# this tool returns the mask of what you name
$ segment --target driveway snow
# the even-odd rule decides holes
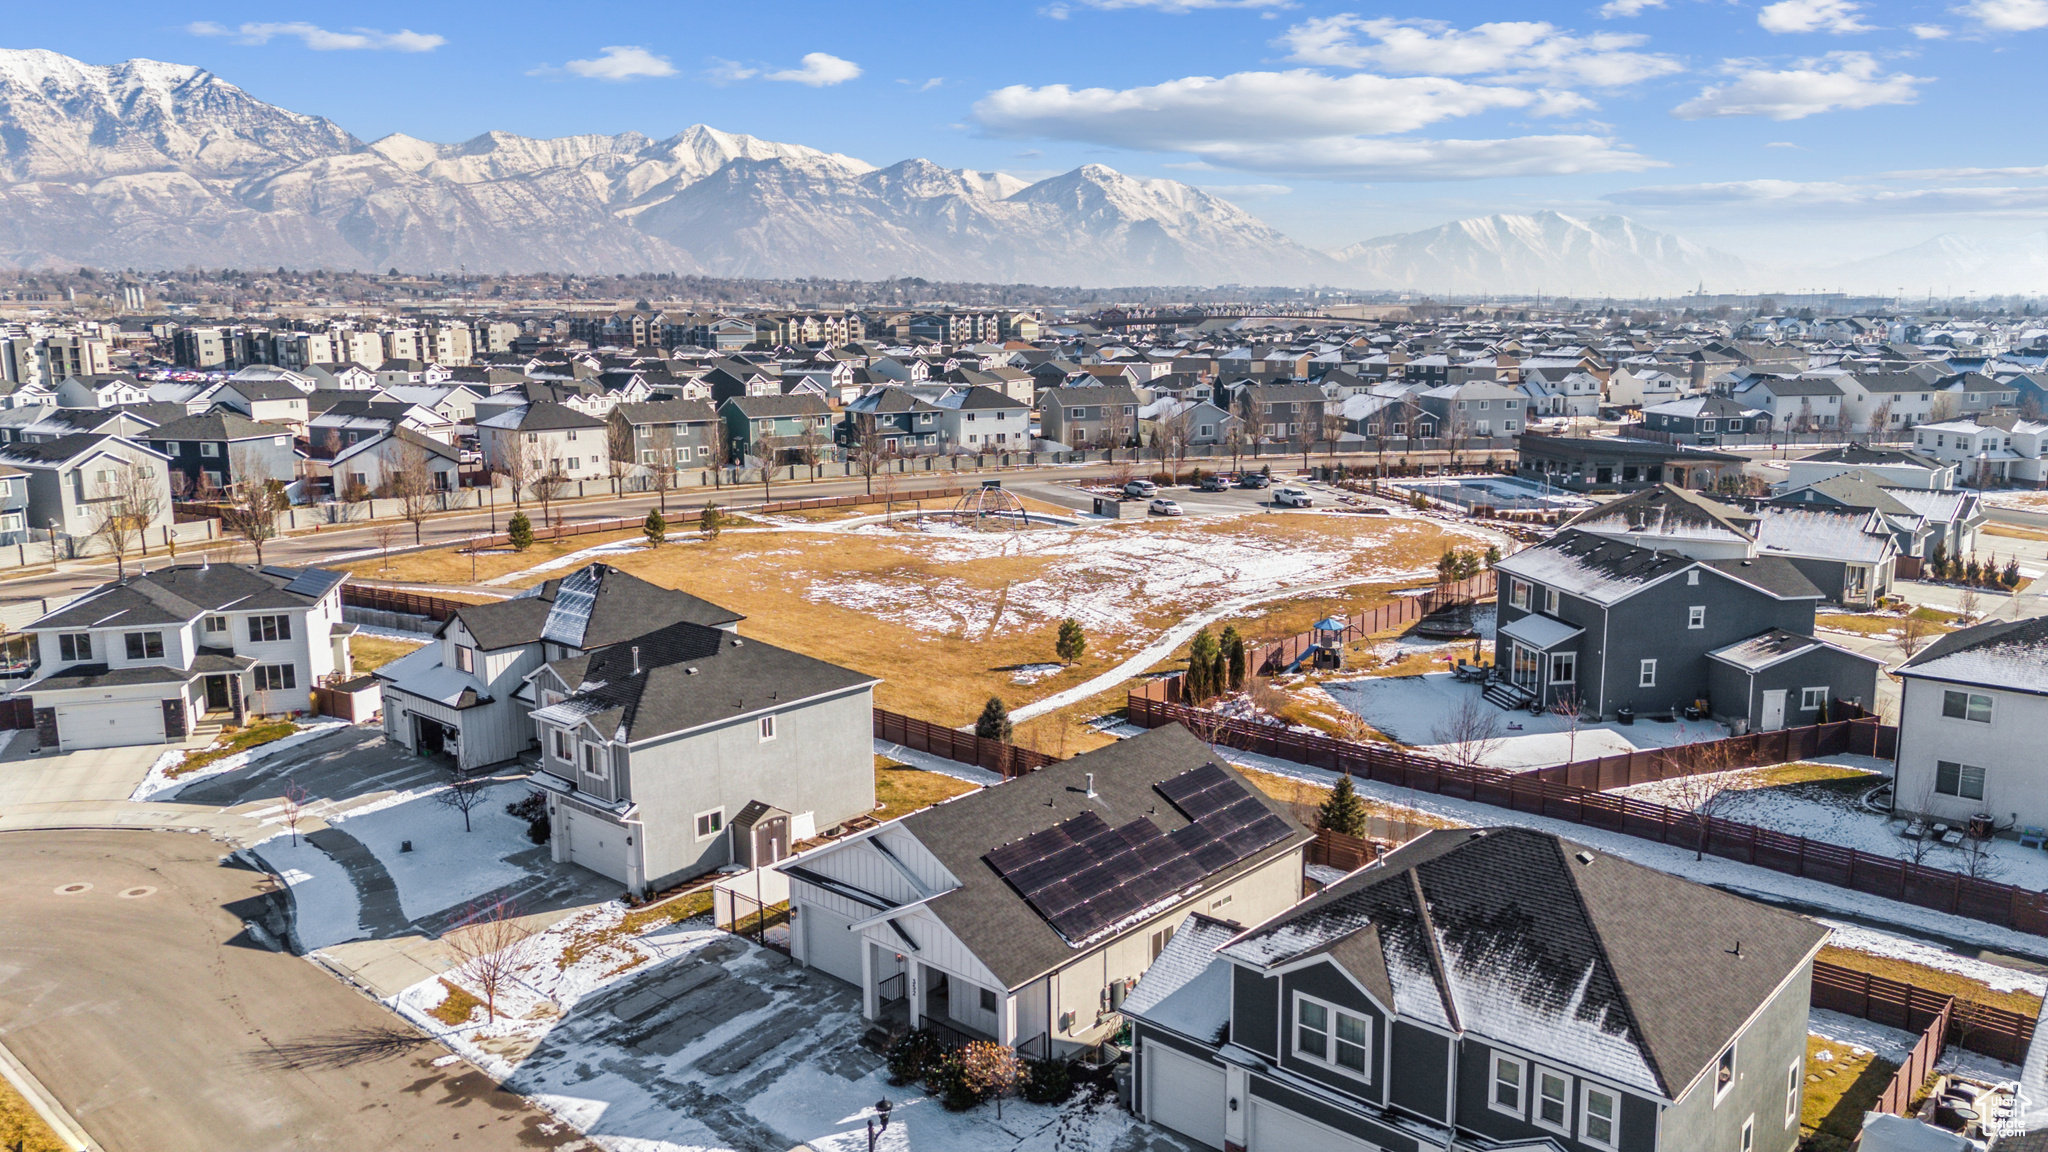
[[[295,845],[289,835],[265,841],[253,850],[264,866],[279,876],[290,892],[294,912],[292,925],[301,949],[308,952],[360,938],[365,934],[360,921],[361,903],[345,868],[302,836]]]

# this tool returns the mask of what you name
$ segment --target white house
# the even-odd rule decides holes
[[[207,720],[245,723],[249,717],[309,712],[311,689],[329,674],[349,675],[351,626],[343,624],[340,591],[346,573],[317,569],[190,564],[141,572],[99,587],[28,626],[38,667],[17,695],[30,697],[42,747],[67,750],[180,741]]]
[[[1958,420],[1924,425],[1914,428],[1915,449],[1952,467],[1959,481],[1979,486],[2011,482],[2037,483],[2043,479],[2041,454],[2044,436],[2048,436],[2048,424],[2012,416],[1993,416],[1975,420]]]
[[[1902,684],[1894,807],[1959,825],[1980,812],[2003,824],[2048,827],[2048,762],[2041,756],[2040,741],[2048,726],[2048,616],[1986,623],[1944,635],[1897,669]]]
[[[518,472],[522,467],[529,478],[545,474],[568,480],[602,479],[608,475],[607,421],[552,401],[537,401],[475,422],[482,456],[490,466],[502,472]]]
[[[1732,398],[1743,404],[1771,413],[1775,429],[1796,432],[1830,430],[1842,427],[1842,391],[1833,380],[1801,377],[1759,376],[1733,393]]]

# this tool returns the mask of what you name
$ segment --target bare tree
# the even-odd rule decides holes
[[[818,469],[822,461],[824,449],[828,442],[823,425],[824,417],[805,417],[796,441],[796,450],[800,460],[807,468],[810,480],[818,479]]]
[[[1566,691],[1559,694],[1552,704],[1549,710],[1563,719],[1567,725],[1568,741],[1567,763],[1576,762],[1576,738],[1582,723],[1582,704],[1576,691]]]
[[[502,439],[494,441],[493,458],[486,463],[493,474],[502,475],[506,478],[515,508],[521,505],[523,494],[532,475],[531,463],[535,457],[529,455],[517,441],[508,442]]]
[[[1934,624],[1909,610],[1902,622],[1901,632],[1894,643],[1907,659],[1911,658],[1927,645],[1937,631]]]
[[[1225,447],[1230,451],[1232,459],[1232,469],[1233,473],[1241,471],[1241,457],[1247,441],[1244,422],[1239,419],[1232,419],[1228,423],[1224,436]]]
[[[1981,613],[1981,597],[1976,587],[1965,585],[1959,596],[1957,611],[1959,622],[1966,625],[1975,621]]]
[[[1464,695],[1459,705],[1432,729],[1431,738],[1456,763],[1469,767],[1482,767],[1505,738],[1499,710],[1490,705],[1477,692]]]
[[[1871,410],[1867,423],[1867,429],[1873,442],[1882,437],[1888,429],[1894,404],[1892,398],[1888,397]]]
[[[1334,469],[1339,444],[1346,429],[1346,422],[1341,410],[1336,401],[1325,401],[1320,422],[1321,439],[1325,442],[1327,454]]]
[[[1921,821],[1920,835],[1913,837],[1902,837],[1900,847],[1902,858],[1911,864],[1925,866],[1938,842],[1928,831],[1925,822]],[[1932,795],[1932,779],[1920,788],[1915,806],[1910,811],[1914,813],[1925,813],[1931,805]],[[1893,806],[1895,811],[1903,809],[1895,793]]]
[[[852,448],[854,461],[865,481],[867,495],[873,496],[873,477],[884,465],[884,442],[871,424],[864,428],[857,423],[850,426],[852,434],[858,437]]]
[[[545,524],[550,520],[552,503],[560,496],[567,482],[558,462],[547,459],[543,446],[535,445],[529,448],[526,460],[529,492],[542,505],[542,519]]]
[[[87,509],[93,525],[91,535],[102,538],[117,561],[117,576],[125,576],[125,553],[131,545],[139,543],[143,554],[147,555],[147,528],[161,510],[162,501],[156,490],[153,465],[121,463],[100,471]]]
[[[1661,782],[1666,804],[1691,816],[1696,828],[1695,844],[1696,859],[1703,858],[1711,820],[1729,807],[1740,791],[1729,788],[1728,773],[1734,766],[1728,746],[1716,741],[1693,745],[1679,745],[1687,759],[1681,760],[1677,751],[1667,752],[1664,759],[1670,774]]]
[[[471,813],[485,804],[488,799],[487,792],[492,783],[486,776],[460,777],[441,791],[434,794],[434,800],[440,806],[459,812],[465,821],[465,833],[472,831]]]
[[[615,495],[623,495],[623,480],[628,470],[635,462],[636,433],[633,425],[615,408],[607,421],[605,442],[607,455],[607,468]]]
[[[309,790],[288,775],[284,781],[280,798],[279,819],[292,837],[292,847],[298,847],[300,830],[306,816],[306,806],[310,796]]]
[[[489,1020],[495,1020],[495,998],[513,985],[526,963],[535,931],[522,921],[514,901],[507,900],[486,905],[470,905],[459,925],[444,937],[457,959],[455,971],[484,995]]]
[[[1961,843],[1954,848],[1959,858],[1958,871],[1974,880],[1997,881],[2004,873],[2003,861],[1992,852],[1993,837],[1980,838],[1966,835]]]
[[[261,477],[260,468],[252,454],[245,451],[238,454],[234,461],[235,473],[242,478],[232,489],[230,501],[223,514],[223,527],[253,545],[257,565],[263,565],[263,544],[278,534],[276,516],[279,506],[279,495],[274,489],[271,482]]]
[[[377,541],[380,551],[380,572],[387,572],[389,567],[389,553],[400,529],[400,522],[385,522],[373,526],[373,538]]]
[[[414,527],[416,545],[422,544],[422,523],[436,509],[439,499],[431,457],[426,448],[414,443],[399,439],[389,484],[400,505],[400,518]]]
[[[1959,414],[1959,403],[1954,393],[1944,392],[1935,396],[1928,413],[1928,423],[1942,423],[1953,419]]]
[[[651,479],[657,492],[659,507],[666,514],[666,493],[675,486],[678,473],[673,425],[664,424],[655,427],[649,435],[653,462],[649,465]]]

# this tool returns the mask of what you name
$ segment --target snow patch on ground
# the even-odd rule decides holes
[[[2038,972],[2023,971],[1961,955],[1935,945],[1878,932],[1862,926],[1823,917],[1819,921],[1831,929],[1830,945],[1899,960],[1979,981],[1995,991],[2018,991],[2048,998],[2048,977]]]
[[[301,950],[309,952],[360,938],[365,934],[360,922],[360,900],[343,867],[301,836],[294,845],[291,835],[268,839],[251,850],[267,869],[278,875],[290,892],[294,909],[293,930]]]
[[[1861,1053],[1874,1053],[1880,1058],[1896,1064],[1903,1062],[1919,1038],[1917,1034],[1816,1006],[1809,1011],[1809,1032]]]
[[[942,758],[932,754],[912,749],[876,738],[874,742],[875,754],[919,769],[949,776],[971,783],[986,786],[1002,783],[1004,778],[997,772],[974,765]]]
[[[187,751],[175,749],[165,752],[154,762],[145,778],[130,795],[130,802],[169,801],[188,785],[242,768],[281,752],[289,750],[349,726],[345,721],[330,721],[303,726],[290,736],[219,759],[194,772],[173,779],[169,774],[184,762],[188,755]]]
[[[1038,663],[1019,666],[1009,669],[1012,683],[1020,685],[1029,685],[1058,673],[1065,666],[1058,663]]]
[[[1479,759],[1494,768],[1517,770],[1714,739],[1728,735],[1727,727],[1707,721],[1659,723],[1639,718],[1631,726],[1612,721],[1579,724],[1575,736],[1569,719],[1550,712],[1532,716],[1526,710],[1504,711],[1482,700],[1480,684],[1459,682],[1452,673],[1444,672],[1421,675],[1326,681],[1319,686],[1341,707],[1359,716],[1379,732],[1425,753],[1450,758],[1453,750],[1443,745],[1439,733],[1451,727],[1455,715],[1470,701],[1478,701],[1484,715],[1498,721],[1500,737]]]
[[[403,914],[411,921],[439,912],[526,878],[530,873],[505,858],[534,848],[525,822],[504,812],[505,805],[523,797],[531,788],[513,781],[487,788],[484,803],[469,814],[473,831],[464,832],[463,814],[438,804],[436,798],[446,787],[410,794],[411,798],[393,805],[354,810],[334,820],[334,826],[364,844],[396,882]],[[404,841],[411,841],[413,851],[399,851]]]

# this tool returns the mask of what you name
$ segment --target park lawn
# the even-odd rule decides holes
[[[875,759],[876,794],[878,806],[873,814],[877,820],[887,821],[930,806],[950,798],[978,790],[979,786],[944,774],[920,770],[879,755]]]
[[[488,549],[472,557],[457,547],[395,554],[388,557],[369,557],[352,562],[345,567],[350,574],[366,580],[411,583],[471,584],[527,569],[589,547],[625,540],[644,539],[642,532],[636,528],[620,532],[565,536],[558,540],[546,539],[546,529],[536,529],[535,543],[523,553],[507,547]],[[570,569],[550,573],[560,576]]]
[[[1887,635],[1898,631],[1902,624],[1902,617],[1884,615],[1840,613],[1820,613],[1815,616],[1816,627],[1825,628],[1868,636]]]
[[[1809,1033],[1807,1045],[1806,1080],[1800,1119],[1802,1146],[1812,1152],[1845,1152],[1860,1136],[1864,1113],[1873,1108],[1898,1069],[1896,1064],[1837,1041]]]
[[[1296,821],[1311,829],[1316,828],[1319,809],[1330,795],[1330,788],[1307,781],[1238,765],[1239,773],[1266,794],[1288,806]],[[1367,815],[1437,829],[1453,829],[1467,826],[1450,819],[1360,796],[1359,801]]]
[[[6,1080],[0,1080],[0,1147],[15,1152],[70,1152],[70,1145],[60,1140],[25,1099]]]
[[[2048,533],[2040,530],[2010,525],[1993,523],[1984,525],[1979,531],[1983,534],[2030,540],[2048,540]]]
[[[369,636],[358,634],[350,639],[350,649],[354,673],[359,675],[373,671],[423,646],[426,641],[424,637],[418,642],[411,642],[380,636]]]
[[[192,773],[216,761],[252,748],[288,737],[298,731],[298,726],[287,719],[265,722],[259,722],[234,732],[210,747],[193,753],[175,767],[168,769],[166,775],[173,779]]]

